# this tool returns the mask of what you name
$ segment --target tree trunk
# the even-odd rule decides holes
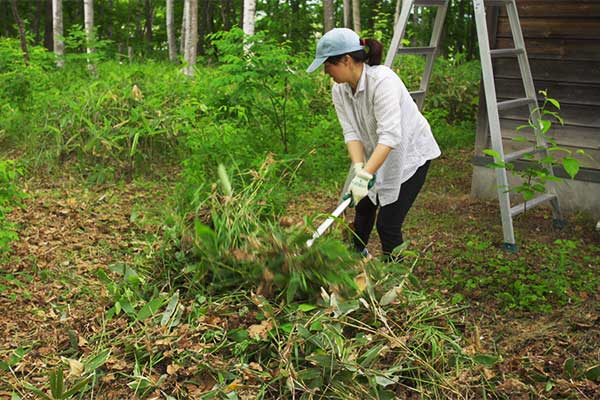
[[[402,0],[396,0],[395,10],[394,17],[394,29],[396,25],[400,15],[401,10],[401,6]]]
[[[353,22],[353,29],[356,33],[360,35],[361,26],[360,15],[360,0],[352,0]]]
[[[223,29],[228,32],[231,28],[230,18],[231,6],[231,0],[221,0],[221,15],[223,23]]]
[[[180,53],[184,55],[184,59],[187,59],[186,50],[186,33],[188,29],[187,26],[188,17],[189,11],[188,13],[189,4],[187,0],[184,0],[184,7],[183,11],[181,31],[180,40]]]
[[[108,8],[106,12],[106,35],[107,39],[112,40],[113,36],[113,27],[114,23],[113,18],[113,0],[108,0]]]
[[[169,55],[169,59],[171,62],[175,62],[177,58],[177,53],[175,37],[174,26],[174,9],[173,0],[166,0],[166,24],[168,44]]]
[[[255,31],[256,4],[256,0],[243,0],[244,5],[243,24],[243,30],[245,34],[250,35],[254,35]]]
[[[198,49],[197,47],[198,54],[204,55],[205,51],[204,50],[204,38],[207,32],[208,20],[208,9],[210,0],[199,0],[200,2],[199,8],[200,8],[199,28],[198,45]]]
[[[14,18],[17,23],[19,31],[21,46],[23,52],[24,62],[26,66],[29,66],[29,54],[27,46],[26,35],[25,31],[24,24],[18,13],[17,5],[15,0],[11,0],[11,5]]]
[[[343,0],[343,19],[344,27],[349,28],[351,28],[351,0]]]
[[[34,18],[32,24],[32,29],[35,39],[34,38],[34,42],[37,46],[40,42],[40,25],[41,21],[42,11],[44,7],[44,0],[36,0],[36,4]]]
[[[323,25],[324,29],[324,33],[328,32],[334,28],[334,0],[323,0],[323,13],[324,23]]]
[[[194,73],[194,67],[196,63],[196,58],[198,35],[198,0],[186,0],[188,13],[187,12],[187,17],[186,47],[185,58],[187,66],[184,68],[184,72],[188,77],[193,77]]]
[[[153,32],[152,32],[154,12],[154,8],[150,0],[145,0],[145,8],[144,6],[145,14],[145,29],[144,27],[145,34],[145,38],[146,46],[149,50],[152,48]]]
[[[52,0],[53,16],[53,36],[54,52],[56,56],[56,65],[60,68],[64,67],[64,53],[63,30],[63,19],[62,0]]]
[[[54,42],[53,37],[54,33],[53,22],[53,3],[52,5],[53,0],[45,0],[45,16],[44,21],[45,19],[44,28],[44,47],[49,51],[54,51]]]
[[[93,0],[84,0],[84,21],[86,37],[86,50],[87,54],[92,54],[95,50],[93,46],[95,41],[94,34],[94,15]],[[95,73],[95,67],[92,62],[90,58],[88,58],[88,68],[90,72]]]

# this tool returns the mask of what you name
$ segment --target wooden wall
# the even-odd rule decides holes
[[[550,97],[557,99],[561,105],[559,113],[565,120],[565,126],[554,125],[553,134],[559,144],[571,149],[582,148],[588,155],[580,159],[584,166],[598,171],[596,182],[600,182],[600,0],[516,0],[536,90],[547,90]],[[495,58],[493,62],[498,101],[525,97],[516,58]],[[505,6],[487,8],[489,30],[492,48],[514,48]],[[528,146],[509,140],[515,136],[528,136],[522,131],[516,132],[514,128],[527,120],[528,114],[527,106],[520,109],[508,110],[500,114],[505,153]],[[481,91],[479,120],[477,132],[475,165],[481,164],[481,149],[491,148],[485,112],[485,100]]]

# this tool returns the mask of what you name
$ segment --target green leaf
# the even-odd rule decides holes
[[[580,167],[578,160],[575,159],[570,157],[565,157],[562,162],[563,167],[572,180],[576,176],[579,171]]]
[[[569,378],[573,378],[575,374],[575,361],[573,358],[570,358],[566,359],[563,365],[563,369],[565,373]]]
[[[525,137],[521,136],[517,136],[517,137],[512,138],[513,141],[521,143],[528,143],[529,141],[530,140]]]
[[[499,153],[494,150],[490,149],[484,149],[483,152],[485,154],[493,157],[497,160],[500,160],[501,158]]]
[[[162,298],[156,297],[148,302],[138,313],[136,317],[136,321],[142,321],[155,314],[157,310],[161,307],[164,302]]]
[[[594,366],[587,369],[586,370],[584,374],[586,378],[592,381],[599,381],[600,377],[600,364]]]
[[[103,365],[107,360],[110,354],[110,348],[101,352],[95,356],[84,363],[85,367],[84,368],[84,373],[91,373]]]
[[[479,354],[472,357],[473,361],[478,364],[486,366],[491,366],[498,362],[499,361],[499,357],[488,355],[483,354]]]
[[[555,99],[551,98],[547,98],[548,103],[549,102],[555,107],[560,110],[560,103]]]
[[[160,322],[161,326],[165,326],[169,321],[171,317],[175,311],[178,303],[179,297],[179,293],[180,292],[176,291],[171,298],[167,306]]]
[[[376,383],[381,386],[384,387],[397,383],[398,379],[397,377],[392,377],[392,379],[389,378],[384,376],[378,375],[375,378]]]
[[[317,308],[317,306],[310,304],[301,304],[298,306],[298,310],[304,312],[308,312],[313,310]]]

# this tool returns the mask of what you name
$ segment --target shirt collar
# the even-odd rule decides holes
[[[346,92],[350,97],[354,97],[358,96],[359,93],[365,90],[366,73],[368,68],[370,68],[369,64],[363,63],[363,69],[358,83],[356,92],[353,95],[351,85],[348,83],[344,84],[344,88]]]

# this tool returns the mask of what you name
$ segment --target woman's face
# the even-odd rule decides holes
[[[350,65],[350,57],[347,55],[342,58],[335,64],[327,62],[324,63],[324,69],[327,74],[333,78],[336,83],[344,83],[349,82],[352,75]]]

